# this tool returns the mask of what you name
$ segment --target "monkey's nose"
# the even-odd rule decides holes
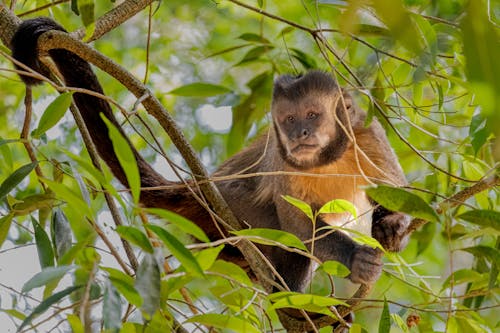
[[[301,137],[301,138],[305,138],[309,137],[310,133],[310,130],[306,128],[304,128],[303,130],[302,128]]]

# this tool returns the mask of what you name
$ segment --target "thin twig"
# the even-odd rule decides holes
[[[465,202],[469,198],[476,194],[489,189],[496,186],[500,185],[500,177],[495,174],[480,181],[469,187],[465,188],[449,198],[440,203],[435,211],[439,214],[443,213],[444,211],[458,206]],[[414,218],[405,233],[406,235],[410,234],[428,222],[428,221],[418,218]]]
[[[20,137],[31,161],[34,162],[38,162],[32,145],[28,138],[32,116],[32,90],[30,86],[26,86],[26,92],[24,101],[25,107],[25,115],[22,129]],[[44,191],[46,191],[46,185],[39,180],[44,178],[44,175],[38,163],[35,167],[35,171],[38,177],[38,179]]]

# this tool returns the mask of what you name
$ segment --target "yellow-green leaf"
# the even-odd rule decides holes
[[[38,138],[42,135],[48,130],[55,126],[64,115],[68,109],[71,104],[72,98],[72,92],[67,92],[61,94],[53,100],[45,110],[40,119],[38,126],[31,134],[31,137]]]
[[[25,178],[35,168],[38,163],[34,162],[25,165],[17,169],[9,176],[4,180],[0,186],[0,201]]]
[[[200,97],[209,97],[224,94],[231,92],[231,90],[225,87],[218,85],[208,83],[199,82],[193,83],[182,86],[175,89],[168,93],[179,96]]]
[[[293,234],[281,230],[262,228],[254,228],[250,229],[246,229],[237,231],[230,232],[236,235],[245,237],[253,242],[266,245],[274,245],[281,244],[290,247],[292,247],[307,251],[307,248],[299,238]]]
[[[304,213],[311,221],[314,220],[314,215],[311,206],[305,202],[299,199],[286,195],[282,195],[282,198],[286,201],[292,205],[296,207]]]
[[[342,213],[347,212],[351,214],[356,220],[357,216],[357,211],[355,206],[350,202],[346,200],[340,199],[335,199],[328,202],[322,206],[318,212],[319,213]]]
[[[273,303],[271,307],[275,309],[282,308],[289,308],[302,309],[307,311],[319,313],[330,316],[335,317],[333,313],[327,308],[331,306],[341,305],[348,306],[345,302],[336,299],[332,297],[327,297],[310,294],[305,294],[294,292],[278,292],[273,294],[269,295],[269,300]]]
[[[110,140],[111,139],[114,151],[125,174],[135,203],[139,203],[140,190],[141,184],[139,171],[134,153],[129,143],[120,132],[115,125],[114,125],[105,117],[101,115],[108,128]]]
[[[178,214],[164,209],[156,208],[152,208],[150,209],[146,209],[147,212],[157,215],[165,219],[171,223],[175,225],[184,232],[189,234],[193,236],[199,240],[205,242],[209,242],[209,239],[201,228],[193,222]]]
[[[198,276],[203,276],[203,271],[197,261],[189,250],[187,250],[185,246],[171,234],[164,229],[158,226],[152,225],[147,225],[147,228],[155,233],[172,254],[178,259],[181,264],[187,271],[192,273]]]
[[[154,251],[153,247],[147,236],[143,232],[136,228],[131,226],[117,226],[116,230],[120,237],[139,247],[143,250],[148,253],[153,253]]]
[[[199,315],[189,318],[186,322],[195,323],[199,323],[204,325],[211,326],[222,329],[229,329],[235,332],[256,333],[260,333],[261,331],[252,325],[250,321],[244,318],[233,315],[218,314],[212,313],[214,314],[207,314]]]
[[[415,217],[421,218],[428,221],[434,222],[438,222],[439,218],[435,211],[420,197],[403,189],[384,185],[379,185],[376,187],[368,188],[365,193],[379,204],[388,209],[394,211],[403,212]]]

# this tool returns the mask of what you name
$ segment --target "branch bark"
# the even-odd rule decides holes
[[[480,181],[469,187],[467,187],[457,193],[451,197],[441,202],[436,210],[437,214],[442,214],[445,210],[456,207],[464,203],[468,199],[474,195],[479,193],[483,191],[494,187],[500,185],[500,177],[495,174]],[[418,218],[414,218],[411,222],[408,228],[405,233],[408,235],[412,233],[428,222],[428,221]]]

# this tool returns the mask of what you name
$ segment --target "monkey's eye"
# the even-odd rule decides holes
[[[307,119],[316,119],[318,116],[318,114],[314,112],[309,112],[307,115]]]
[[[293,116],[288,116],[286,119],[287,122],[289,123],[293,123],[295,121],[295,117]]]

